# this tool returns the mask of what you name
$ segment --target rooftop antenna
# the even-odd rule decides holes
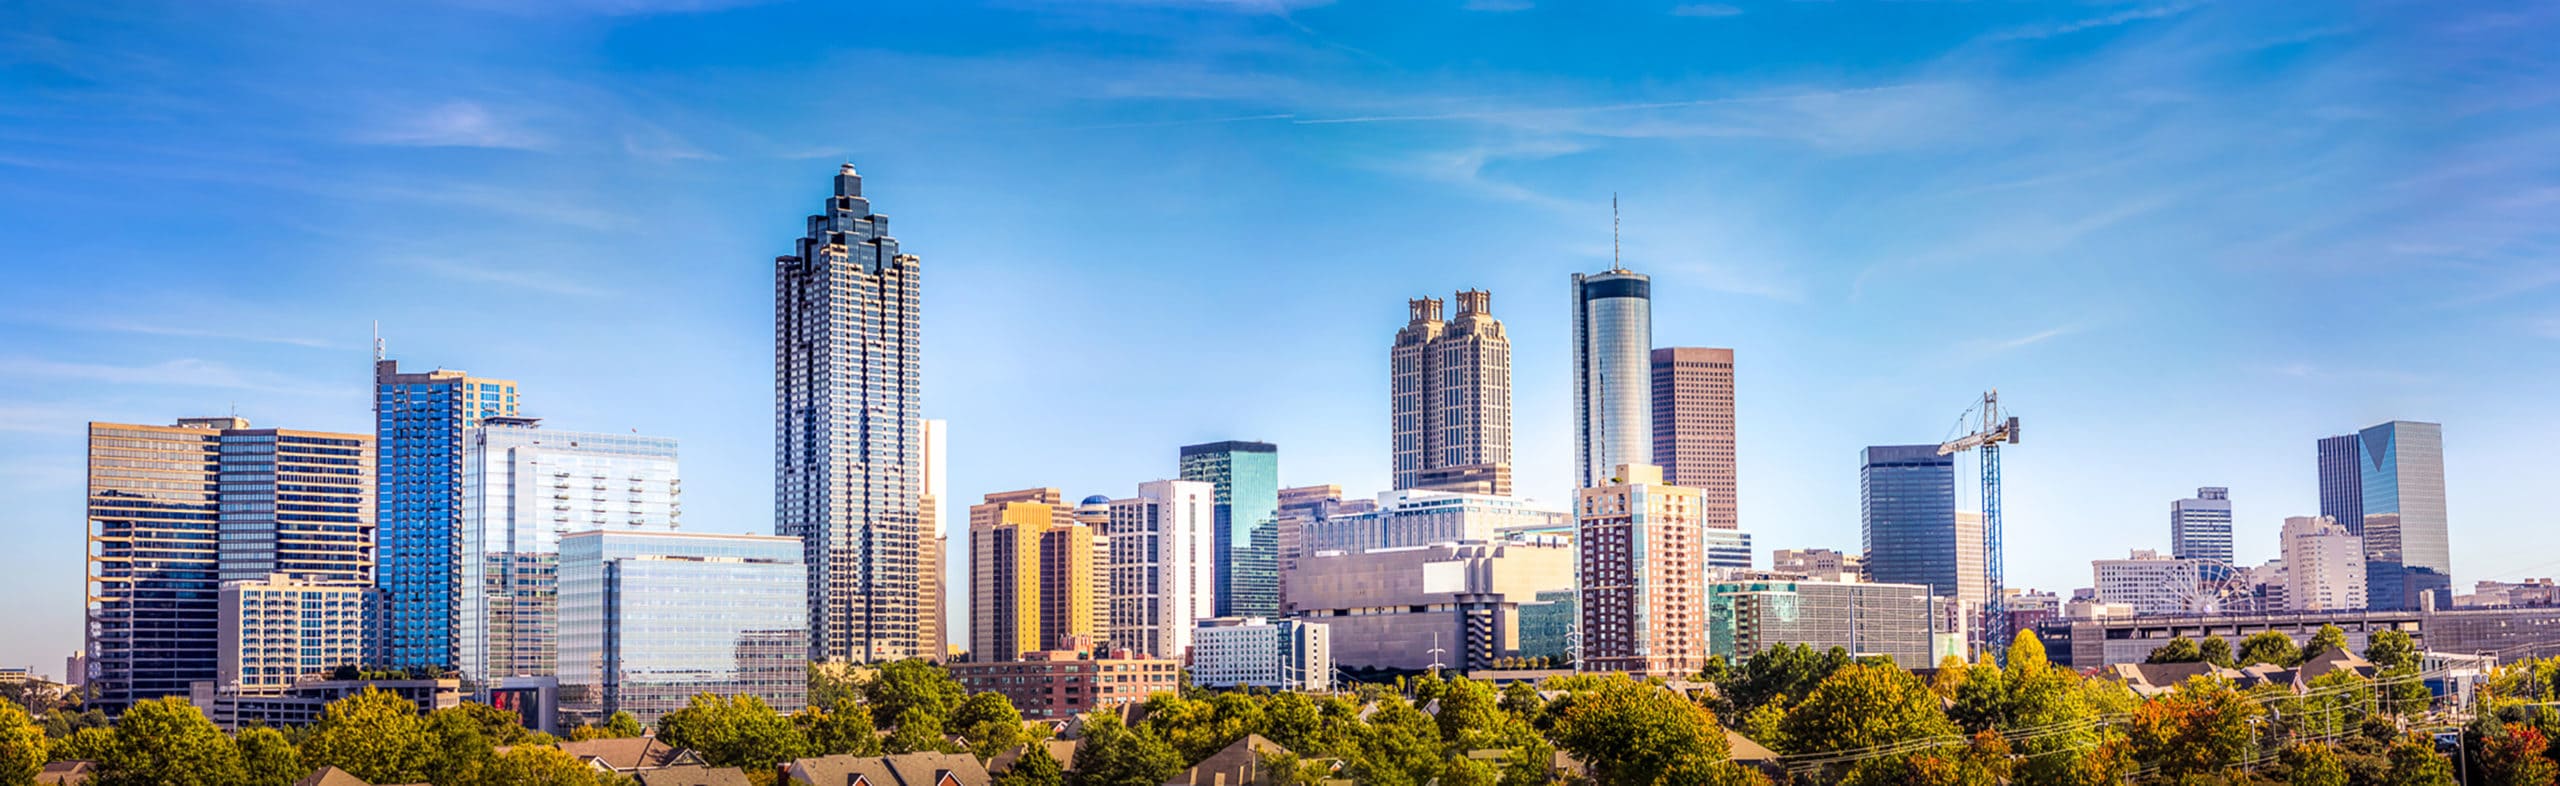
[[[373,325],[373,338],[374,360],[379,364],[385,357],[385,345],[379,327],[379,320],[374,320]]]
[[[1620,222],[1619,215],[1618,195],[1613,191],[1612,198],[1612,216],[1613,272],[1624,272],[1620,255],[1619,226]]]

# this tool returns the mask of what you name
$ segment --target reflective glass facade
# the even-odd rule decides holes
[[[385,606],[381,618],[385,665],[396,667],[452,667],[458,662],[459,636],[456,615],[462,599],[462,482],[465,432],[488,417],[519,417],[518,387],[511,381],[472,377],[460,371],[400,372],[395,361],[381,360],[376,363],[376,440],[379,451],[378,490],[380,561],[377,575]]]
[[[1820,652],[1837,646],[1857,656],[1889,656],[1902,668],[1918,669],[1931,667],[1932,604],[1929,590],[1919,585],[1798,581],[1719,582],[1709,589],[1709,636],[1712,653],[1737,663],[1772,647],[1805,644]]]
[[[1608,483],[1618,465],[1652,465],[1652,439],[1650,282],[1646,275],[1614,269],[1600,274],[1574,274],[1574,359],[1576,395],[1578,487],[1587,488]]]
[[[775,533],[801,539],[808,580],[807,610],[812,657],[856,663],[934,655],[935,629],[922,619],[934,605],[927,557],[934,541],[922,511],[925,448],[920,415],[919,258],[901,253],[884,216],[872,212],[854,168],[846,164],[835,178],[833,192],[820,213],[809,216],[795,254],[775,259]]]
[[[1216,565],[1215,614],[1219,616],[1275,616],[1279,613],[1276,524],[1278,492],[1276,445],[1235,440],[1182,447],[1180,451],[1180,479],[1211,484],[1215,490],[1214,524]]]
[[[2366,555],[2368,607],[2379,610],[2418,608],[2421,596],[2435,594],[2448,601],[2451,580],[2441,424],[2393,420],[2356,433],[2320,440],[2320,474],[2323,515],[2333,515],[2362,537]]]
[[[1967,588],[1960,574],[1952,455],[1939,455],[1936,445],[1870,446],[1860,453],[1861,532],[1865,566],[1870,580],[1881,583],[1918,584],[1928,586],[1932,594],[1955,597]]]
[[[696,693],[757,696],[783,714],[806,706],[807,636],[805,570],[800,563],[801,545],[795,538],[602,529],[568,534],[560,540],[559,677],[562,710],[593,719],[627,710],[647,724],[682,706]]]

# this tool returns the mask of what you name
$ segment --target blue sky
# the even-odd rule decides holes
[[[770,531],[770,271],[843,162],[854,162],[905,248],[926,260],[927,414],[950,420],[955,496],[1040,485],[1117,496],[1174,471],[1177,445],[1231,437],[1280,443],[1283,482],[1386,485],[1385,351],[1408,297],[1488,287],[1514,338],[1519,477],[1527,494],[1561,501],[1571,460],[1566,276],[1607,266],[1611,193],[1624,200],[1624,259],[1656,277],[1656,343],[1739,349],[1743,523],[1768,547],[1858,548],[1855,455],[1861,445],[1941,440],[1970,400],[1994,385],[2027,427],[2007,466],[2011,584],[2066,591],[2090,583],[2087,560],[2165,546],[2167,503],[2203,484],[2232,486],[2244,559],[2270,558],[2281,516],[2316,512],[2313,440],[2397,417],[2445,422],[2456,582],[2560,573],[2548,503],[2560,372],[2560,9],[2523,3],[1333,2],[740,3],[715,0],[444,1],[383,7],[301,2],[17,3],[0,18],[0,526],[15,557],[0,575],[0,662],[54,671],[79,640],[83,424],[237,412],[263,425],[364,431],[371,324],[403,362],[519,379],[530,411],[556,427],[647,432],[683,440],[688,529]]]

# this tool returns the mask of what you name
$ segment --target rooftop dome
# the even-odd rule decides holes
[[[1081,501],[1080,506],[1103,505],[1107,505],[1110,501],[1109,497],[1102,495],[1092,495],[1085,498]]]

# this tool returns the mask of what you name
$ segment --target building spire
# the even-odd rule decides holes
[[[1613,191],[1612,196],[1612,273],[1625,273],[1622,263],[1620,253],[1619,226],[1620,222],[1619,215],[1618,195]]]

